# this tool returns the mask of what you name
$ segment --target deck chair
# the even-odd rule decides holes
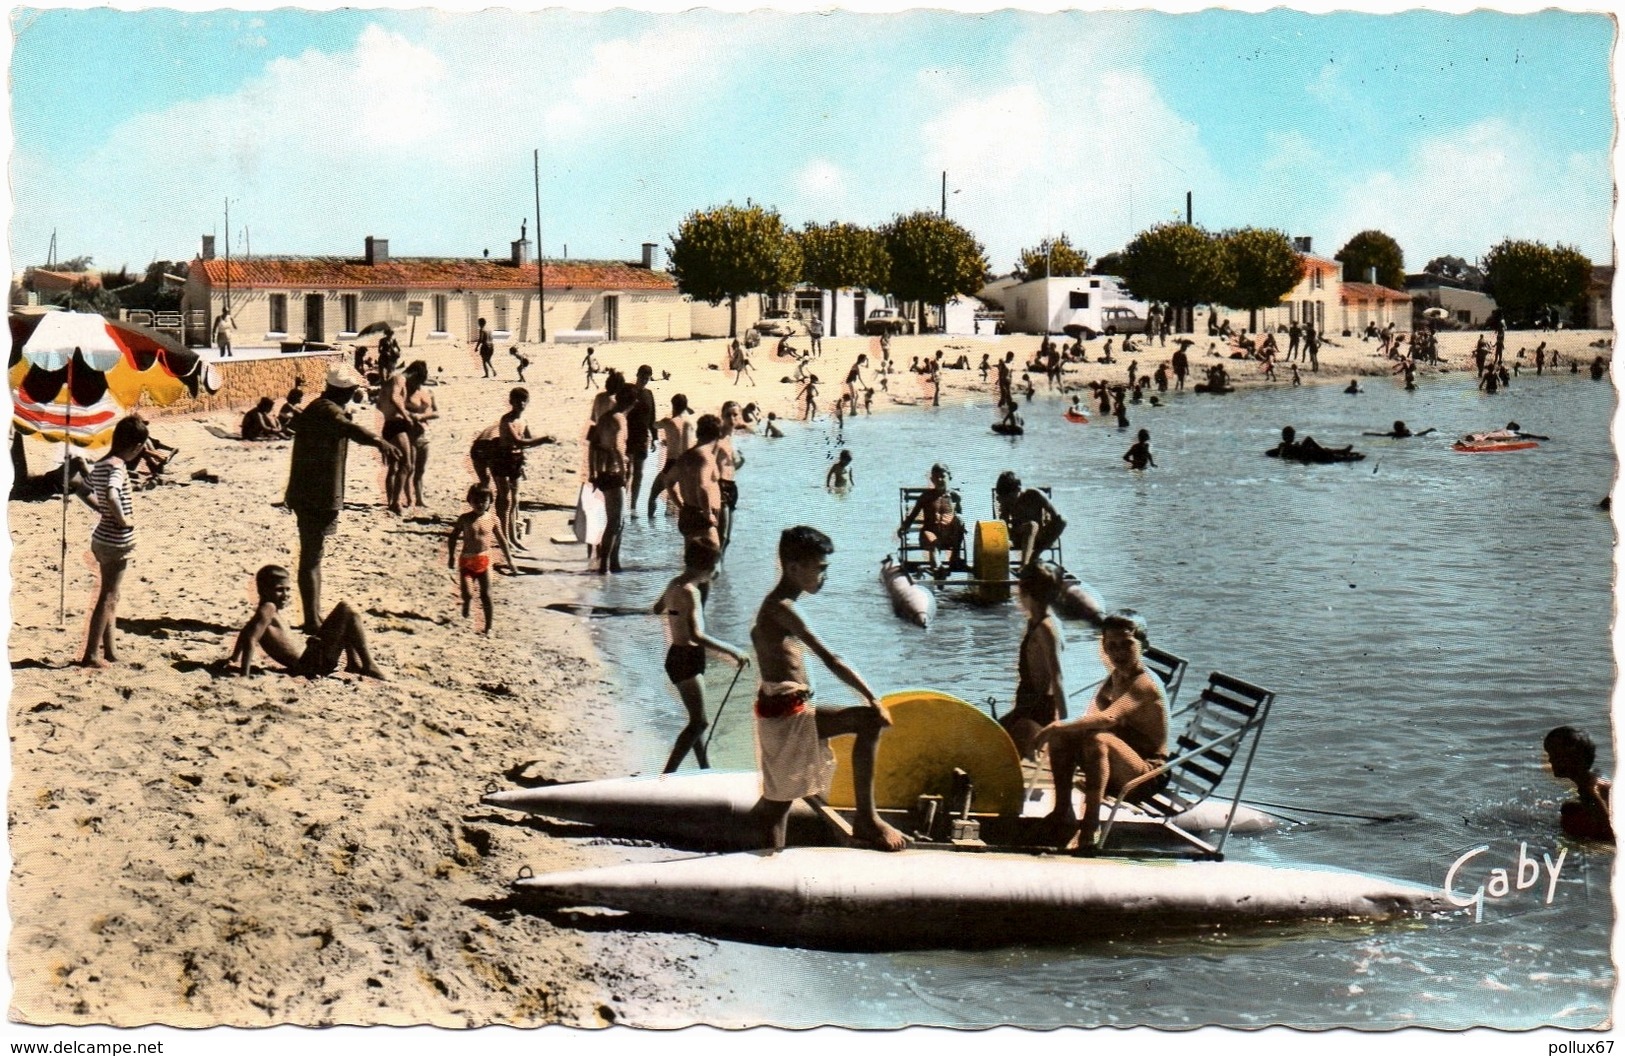
[[[1163,766],[1126,784],[1118,794],[1101,834],[1100,847],[1106,847],[1118,812],[1126,802],[1159,819],[1163,829],[1197,848],[1199,858],[1220,860],[1251,769],[1258,742],[1274,698],[1273,692],[1215,670],[1193,707],[1194,714],[1175,744],[1176,753]],[[1174,825],[1170,819],[1211,798],[1239,758],[1242,767],[1229,802],[1229,814],[1216,842],[1210,843]],[[1135,798],[1134,791],[1167,774],[1165,787],[1149,795]]]

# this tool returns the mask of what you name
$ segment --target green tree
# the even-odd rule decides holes
[[[834,221],[824,225],[808,222],[796,237],[802,252],[802,279],[821,290],[860,289],[884,290],[889,280],[890,262],[883,237],[876,230]],[[830,336],[835,336],[833,316],[830,321]]]
[[[1121,276],[1123,263],[1123,254],[1120,250],[1104,254],[1095,261],[1092,269],[1095,274]]]
[[[1119,273],[1130,290],[1141,299],[1165,302],[1179,309],[1179,329],[1189,332],[1192,308],[1198,303],[1220,303],[1221,294],[1232,286],[1230,255],[1220,240],[1200,227],[1184,223],[1164,222],[1139,233],[1121,252]]]
[[[98,313],[115,320],[120,317],[123,306],[118,299],[104,287],[86,277],[79,280],[62,299],[60,303],[71,311]]]
[[[125,308],[159,311],[176,311],[180,309],[181,291],[164,282],[165,273],[185,277],[187,270],[186,262],[156,261],[149,265],[143,278],[139,281],[117,290],[116,295]]]
[[[737,335],[737,298],[750,293],[782,293],[792,288],[802,273],[802,255],[797,239],[784,225],[778,213],[750,203],[741,208],[731,204],[695,211],[685,218],[676,234],[670,236],[669,268],[682,292],[716,306],[726,299],[730,306],[730,337]]]
[[[1486,279],[1485,289],[1496,301],[1498,308],[1510,323],[1528,324],[1540,309],[1573,306],[1583,298],[1589,288],[1592,266],[1590,260],[1573,248],[1561,245],[1551,247],[1542,242],[1506,239],[1490,250],[1480,263]]]
[[[988,264],[984,248],[966,228],[934,212],[921,211],[895,217],[881,231],[891,263],[891,271],[887,291],[900,300],[918,302],[922,331],[926,304],[942,304],[957,296],[974,294],[986,283]]]
[[[1038,246],[1022,249],[1015,269],[1017,277],[1025,281],[1053,276],[1058,277],[1080,276],[1088,273],[1091,258],[1087,251],[1073,248],[1066,233],[1062,233],[1057,239],[1044,239]]]
[[[1244,228],[1225,231],[1218,238],[1229,258],[1229,283],[1220,295],[1220,302],[1228,307],[1249,312],[1249,330],[1258,330],[1258,310],[1279,305],[1282,299],[1297,283],[1302,275],[1303,261],[1284,232],[1271,229]]]
[[[1458,282],[1471,289],[1483,289],[1484,276],[1480,268],[1460,257],[1448,255],[1434,258],[1427,263],[1423,270],[1426,274]]]
[[[1373,229],[1360,232],[1353,236],[1333,258],[1343,264],[1343,280],[1350,282],[1370,282],[1369,268],[1376,267],[1376,284],[1396,290],[1404,288],[1405,269],[1403,252],[1397,241],[1382,231]]]

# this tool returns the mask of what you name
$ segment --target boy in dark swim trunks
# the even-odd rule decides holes
[[[706,665],[706,648],[730,656],[741,668],[750,662],[745,652],[706,633],[703,613],[704,591],[715,572],[720,555],[717,549],[699,541],[689,541],[684,548],[685,569],[670,582],[651,608],[654,614],[667,617],[669,641],[664,670],[679,693],[688,713],[688,723],[677,737],[663,772],[675,772],[691,749],[700,768],[710,768],[702,738],[707,728],[706,707],[703,677]]]
[[[794,604],[804,594],[815,594],[822,588],[834,545],[824,533],[807,526],[794,526],[783,531],[779,544],[780,578],[759,609],[751,635],[760,668],[760,682],[755,706],[758,758],[764,790],[752,813],[769,848],[783,849],[786,836],[786,820],[795,800],[826,795],[835,764],[827,739],[844,734],[857,735],[851,753],[857,814],[853,824],[853,838],[875,849],[898,851],[907,847],[907,838],[879,818],[872,793],[878,740],[891,719],[865,681],[811,632]],[[810,649],[830,671],[864,698],[865,705],[834,709],[812,707],[813,692],[803,658],[803,649]]]
[[[1066,702],[1061,665],[1064,643],[1058,623],[1051,614],[1051,607],[1059,593],[1061,582],[1058,574],[1048,565],[1040,563],[1026,567],[1019,576],[1018,599],[1028,621],[1018,651],[1018,682],[1015,692],[1014,708],[998,719],[1024,758],[1031,758],[1034,752],[1033,739],[1041,729],[1066,716]]]
[[[343,660],[347,672],[383,680],[385,676],[372,662],[359,616],[344,601],[335,606],[302,649],[281,619],[280,612],[292,595],[291,573],[280,565],[265,565],[257,572],[255,579],[259,602],[254,615],[239,633],[227,664],[237,664],[238,673],[246,677],[252,673],[252,662],[255,646],[261,647],[270,658],[280,664],[291,674],[314,678],[332,674]]]
[[[1611,783],[1594,772],[1595,744],[1587,734],[1571,726],[1560,726],[1550,731],[1544,739],[1544,747],[1552,774],[1560,780],[1571,781],[1577,786],[1578,798],[1563,803],[1560,809],[1561,828],[1564,834],[1573,838],[1615,842],[1609,814]]]
[[[458,518],[448,535],[448,567],[458,567],[462,614],[466,618],[470,616],[472,596],[471,579],[478,586],[484,617],[483,634],[490,635],[493,619],[493,605],[490,588],[491,549],[499,546],[506,560],[509,574],[517,574],[508,540],[499,519],[492,511],[492,493],[486,486],[477,484],[469,487],[466,500],[471,509]],[[459,541],[461,545],[461,557],[456,557]]]
[[[1061,536],[1067,523],[1043,493],[1034,488],[1023,489],[1020,479],[1013,471],[1005,471],[996,479],[995,496],[1000,518],[1009,525],[1011,543],[1021,551],[1020,567],[1025,568],[1042,556]]]

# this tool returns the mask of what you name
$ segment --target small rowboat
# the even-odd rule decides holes
[[[1088,424],[1089,418],[1080,411],[1069,409],[1062,414],[1066,421],[1078,424]]]
[[[895,614],[900,618],[923,628],[928,626],[935,613],[935,598],[932,592],[916,583],[891,555],[887,555],[881,564],[880,577]]]

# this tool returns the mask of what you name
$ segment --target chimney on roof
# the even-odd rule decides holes
[[[365,263],[369,265],[383,264],[389,262],[389,243],[387,239],[380,239],[368,235],[365,240]]]
[[[1312,252],[1312,236],[1297,236],[1293,238],[1294,248],[1301,253],[1308,254]]]
[[[215,259],[216,254],[215,247],[216,240],[214,235],[203,235],[201,238],[201,246],[200,259],[205,261]]]
[[[656,266],[657,256],[659,251],[656,243],[646,242],[642,244],[642,267],[646,269],[653,270]]]
[[[521,236],[521,239],[511,241],[511,262],[514,267],[521,267],[527,265],[530,260],[530,253],[531,241]]]
[[[1372,265],[1367,267],[1367,282],[1373,285],[1377,285],[1377,270],[1376,266]]]

